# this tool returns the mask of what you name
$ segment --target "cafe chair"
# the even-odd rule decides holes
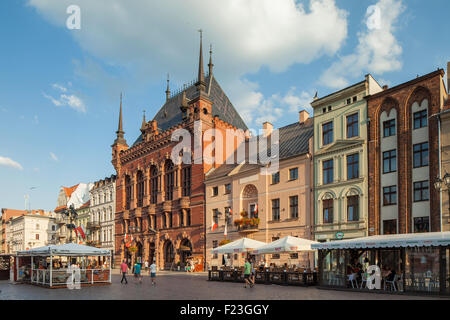
[[[391,281],[385,280],[384,286],[384,290],[386,290],[386,286],[389,285],[391,290],[389,291],[395,291],[396,293],[397,289],[396,286],[396,282],[397,282],[399,278],[398,275],[395,275],[393,281]]]
[[[367,288],[367,273],[362,273],[362,279],[360,287],[360,289],[363,289],[364,288],[364,284],[365,284]]]
[[[352,288],[358,288],[358,284],[356,279],[356,275],[354,274],[350,274],[349,276],[348,274],[348,279],[352,286]]]

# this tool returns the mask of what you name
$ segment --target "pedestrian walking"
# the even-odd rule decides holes
[[[250,279],[251,283],[251,287],[253,287],[255,284],[256,271],[255,268],[256,262],[253,258],[251,261],[251,275]]]
[[[128,284],[128,282],[126,276],[128,268],[128,265],[126,264],[126,260],[123,260],[123,262],[120,267],[121,273],[122,271],[122,274],[121,285],[125,279],[125,283]]]
[[[149,264],[148,260],[146,260],[144,264],[145,270],[146,272],[148,270]]]
[[[150,275],[152,283],[152,286],[156,285],[156,275],[157,267],[155,263],[155,261],[153,261],[153,262],[150,266]]]
[[[133,272],[134,271],[135,282],[137,282],[139,280],[140,283],[142,283],[141,268],[141,266],[137,261],[134,266]]]
[[[244,288],[247,288],[247,284],[248,285],[251,287],[253,287],[253,283],[252,285],[250,278],[251,274],[251,265],[248,258],[245,259],[244,270],[244,277],[245,283]]]

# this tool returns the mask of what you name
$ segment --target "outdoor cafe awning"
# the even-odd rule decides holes
[[[108,256],[112,253],[108,250],[82,245],[71,243],[60,245],[54,245],[36,248],[29,250],[21,251],[17,252],[17,256],[73,256],[71,257],[80,256]]]
[[[358,249],[381,248],[390,248],[413,247],[450,246],[450,232],[436,232],[434,233],[406,234],[386,235],[382,235],[360,238],[313,244],[312,249],[326,250],[341,249]]]
[[[312,251],[311,244],[318,244],[318,242],[300,238],[289,236],[280,239],[275,241],[271,243],[265,245],[252,251],[253,254],[263,254],[276,253],[291,252],[308,251]]]
[[[235,253],[248,252],[258,248],[262,246],[266,245],[266,243],[254,240],[247,238],[243,238],[241,239],[213,249],[210,251],[214,254],[220,254]]]

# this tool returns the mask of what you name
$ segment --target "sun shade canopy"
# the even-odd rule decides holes
[[[80,256],[108,256],[112,253],[109,250],[101,249],[93,247],[71,243],[68,244],[48,246],[36,248],[29,250],[21,251],[17,252],[17,256],[73,256],[71,257]]]
[[[279,253],[288,252],[312,251],[311,244],[320,244],[317,242],[300,238],[289,236],[283,238],[270,243],[258,248],[251,253],[256,254]]]
[[[263,246],[267,244],[266,243],[246,238],[241,238],[243,239],[237,240],[235,241],[225,245],[213,249],[210,251],[214,254],[238,253],[244,252],[248,252]]]
[[[390,248],[413,247],[450,246],[450,232],[437,232],[433,233],[409,234],[382,235],[360,238],[345,240],[322,243],[312,245],[313,249],[327,250],[328,249],[355,249],[378,248]]]

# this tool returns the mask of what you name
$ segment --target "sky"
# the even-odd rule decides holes
[[[448,40],[450,3],[446,0],[368,0],[364,1],[346,0],[167,0],[163,1],[141,0],[2,0],[0,6],[0,208],[25,209],[26,194],[31,208],[51,210],[55,208],[60,187],[96,181],[115,173],[111,161],[111,147],[117,130],[120,92],[123,92],[123,110],[125,137],[130,145],[137,139],[144,109],[148,120],[153,117],[164,103],[167,74],[173,91],[194,80],[198,69],[199,29],[203,30],[205,70],[211,44],[213,53],[214,75],[249,127],[258,130],[266,120],[278,128],[298,120],[298,111],[305,109],[312,113],[310,103],[316,92],[321,97],[363,80],[365,74],[370,73],[382,84],[393,86],[446,66],[450,58],[450,44]],[[66,10],[71,4],[80,7],[80,29],[69,29],[66,21],[75,22]]]

